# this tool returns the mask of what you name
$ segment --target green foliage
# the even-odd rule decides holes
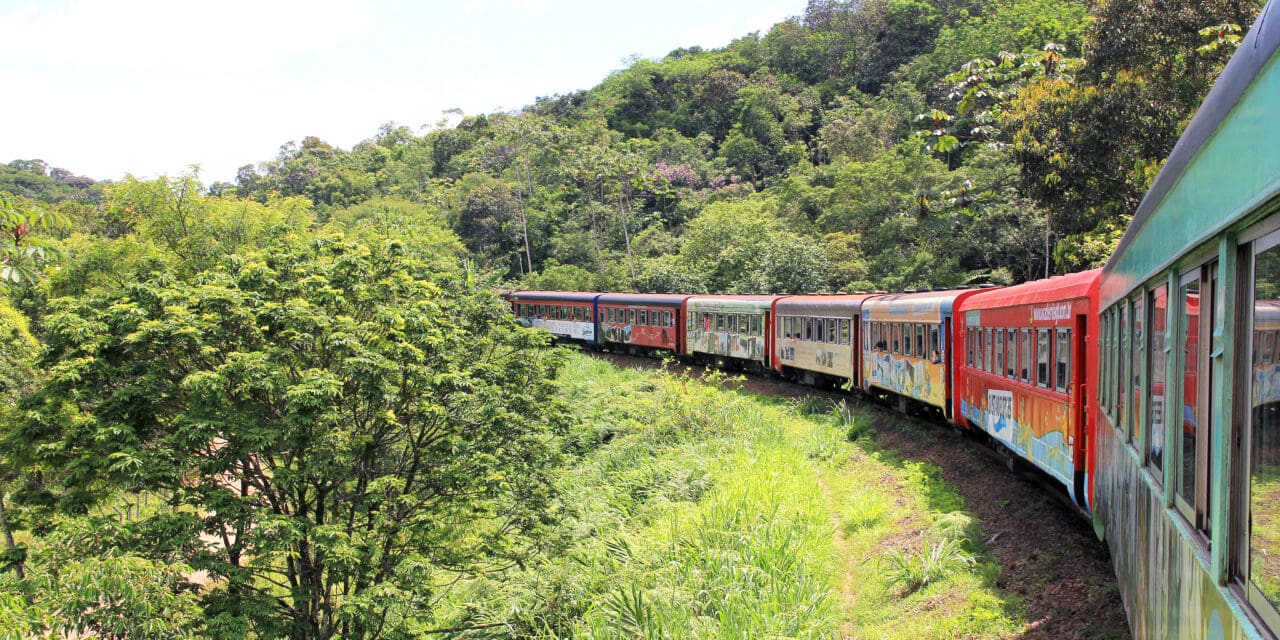
[[[0,286],[34,282],[42,278],[41,268],[47,263],[61,257],[61,251],[37,233],[65,224],[65,220],[55,211],[40,206],[26,199],[0,191]]]
[[[172,496],[172,509],[132,521],[129,552],[152,558],[178,558],[227,586],[204,596],[205,609],[222,620],[241,620],[261,634],[362,637],[378,634],[416,634],[430,615],[430,603],[444,575],[476,573],[524,556],[554,512],[549,472],[557,456],[548,439],[558,425],[552,393],[560,356],[546,349],[546,333],[518,329],[500,301],[453,277],[432,276],[420,262],[392,247],[371,249],[337,236],[322,236],[312,245],[271,243],[256,252],[224,258],[191,283],[160,274],[118,289],[57,301],[49,318],[49,383],[28,403],[30,417],[7,435],[5,447],[27,466],[62,469],[65,474],[47,487],[67,509],[83,508],[84,496],[129,486]],[[200,536],[223,542],[211,550]]]
[[[882,558],[889,581],[906,593],[911,593],[976,564],[975,558],[965,552],[959,541],[945,538],[927,547],[926,551],[916,554],[910,554],[898,549],[889,550]]]

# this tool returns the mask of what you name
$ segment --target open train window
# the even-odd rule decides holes
[[[984,334],[983,329],[979,329],[975,329],[976,338],[975,351],[975,368],[979,370],[985,370],[984,357]]]
[[[1149,336],[1150,369],[1148,387],[1147,423],[1149,427],[1149,435],[1146,450],[1146,463],[1155,470],[1154,476],[1158,481],[1163,482],[1163,457],[1165,445],[1166,385],[1168,355],[1167,332],[1168,285],[1160,285],[1152,290],[1149,295],[1151,314],[1151,326]]]
[[[827,333],[827,342],[833,344],[837,343],[839,337],[838,330],[838,321],[835,319],[826,319]]]
[[[1055,356],[1056,367],[1055,372],[1055,390],[1064,393],[1069,393],[1070,387],[1072,361],[1071,356],[1071,330],[1066,328],[1059,328],[1056,333]]]
[[[939,325],[929,325],[928,331],[929,333],[929,352],[932,363],[941,363],[943,360],[941,349],[940,330]]]
[[[902,355],[907,356],[913,355],[912,342],[913,325],[909,323],[902,325],[903,338],[902,349]]]
[[[725,315],[720,313],[714,314],[715,330],[718,331],[723,331],[725,328]]]
[[[898,323],[890,323],[892,335],[891,352],[896,355],[901,355],[901,333],[902,325]]]
[[[1036,386],[1044,388],[1049,388],[1050,366],[1050,355],[1051,349],[1050,338],[1048,329],[1038,329],[1036,337],[1037,342],[1036,351]]]
[[[918,357],[924,358],[929,355],[925,350],[925,337],[926,325],[922,323],[916,325],[915,330],[916,348],[915,350]]]
[[[821,319],[814,319],[813,322],[815,326],[814,331],[814,336],[813,340],[820,343],[825,341],[825,322]]]
[[[1005,376],[1010,379],[1016,379],[1017,355],[1017,341],[1018,329],[1008,329],[1006,332],[1005,349],[1006,367],[1005,372]]]
[[[752,335],[757,336],[763,335],[762,321],[762,317],[758,315],[753,315],[751,318],[751,331]]]
[[[840,338],[839,343],[843,345],[852,345],[851,326],[851,321],[846,319],[840,320]]]
[[[649,325],[649,314],[648,310],[643,309],[638,311],[638,325],[645,326]]]

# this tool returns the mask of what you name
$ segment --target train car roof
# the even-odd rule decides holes
[[[609,293],[600,295],[598,302],[602,304],[626,304],[672,306],[678,306],[691,296],[684,294],[646,294],[624,293]]]
[[[863,311],[879,311],[892,313],[907,312],[916,313],[930,311],[935,311],[943,313],[952,311],[954,304],[959,300],[990,289],[968,289],[964,290],[934,291],[925,292],[875,295],[869,298],[863,302]]]
[[[806,295],[788,296],[779,298],[775,304],[775,309],[780,312],[822,314],[842,316],[847,315],[857,316],[861,312],[861,308],[864,301],[875,296],[875,294],[844,294],[840,295]]]
[[[966,310],[987,309],[1070,300],[1092,296],[1096,299],[1102,268],[1087,271],[1052,277],[998,289],[981,291],[965,300],[962,307]]]
[[[1176,144],[1150,189],[1145,195],[1118,246],[1105,267],[1101,295],[1103,305],[1108,305],[1185,252],[1241,218],[1280,193],[1276,182],[1280,175],[1280,155],[1274,150],[1280,140],[1280,129],[1274,126],[1276,94],[1280,92],[1280,69],[1269,65],[1280,45],[1280,0],[1267,3]]]
[[[602,294],[589,292],[532,291],[515,291],[510,294],[510,300],[556,301],[577,302],[593,302]]]
[[[738,309],[762,309],[767,310],[772,306],[773,302],[781,296],[771,295],[703,295],[699,296],[691,296],[685,300],[688,307],[718,305],[729,310]]]

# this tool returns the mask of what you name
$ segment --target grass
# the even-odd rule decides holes
[[[597,359],[574,355],[562,391],[575,409],[576,425],[563,439],[574,460],[560,478],[565,516],[545,553],[519,569],[470,581],[454,591],[443,605],[440,627],[478,627],[456,637],[619,638],[998,638],[1016,633],[1023,625],[1017,603],[994,590],[995,565],[983,556],[978,525],[933,469],[874,449],[867,437],[883,425],[854,406],[815,397],[801,401],[782,401],[733,390],[733,381],[714,373],[704,382],[666,373],[619,369]]]

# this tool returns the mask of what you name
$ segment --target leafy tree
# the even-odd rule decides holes
[[[87,496],[122,488],[162,495],[170,507],[127,524],[129,551],[146,558],[187,563],[221,586],[203,593],[202,603],[218,635],[310,638],[417,637],[428,630],[432,603],[453,576],[498,569],[520,560],[553,514],[554,492],[549,473],[558,456],[552,438],[560,414],[552,397],[560,355],[546,349],[547,333],[517,328],[503,304],[459,279],[433,277],[395,243],[373,249],[328,235],[311,242],[273,243],[256,253],[226,257],[189,283],[162,274],[113,290],[56,302],[49,325],[49,381],[28,403],[24,421],[6,435],[4,445],[24,466],[68,469],[59,486],[44,487],[72,510]]]
[[[62,216],[25,199],[0,191],[0,286],[35,281],[41,278],[40,268],[48,261],[60,257],[61,251],[34,232],[63,224]]]

